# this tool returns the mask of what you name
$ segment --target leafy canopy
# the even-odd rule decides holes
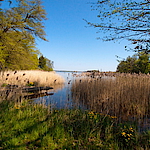
[[[41,0],[16,0],[16,2],[14,6],[12,5],[14,4],[12,0],[11,3],[11,7],[7,9],[1,9],[0,11],[1,29],[2,33],[5,33],[10,31],[21,32],[25,34],[27,32],[44,40],[46,40],[45,37],[44,27],[43,24],[43,20],[46,20],[46,13],[44,9],[41,4]]]
[[[13,70],[18,69],[37,69],[38,67],[39,60],[38,59],[38,55],[40,52],[36,49],[35,44],[35,37],[37,37],[43,40],[47,41],[45,37],[45,33],[44,29],[43,22],[46,18],[46,14],[41,2],[41,0],[16,0],[12,1],[9,1],[9,5],[8,8],[0,8],[0,68],[3,69],[6,67]],[[3,2],[2,1],[1,6],[3,6]]]
[[[53,71],[53,61],[50,60],[42,55],[42,56],[39,57],[39,68],[46,71]]]
[[[146,54],[143,52],[139,52],[141,53],[138,53],[132,56],[133,57],[128,56],[125,60],[120,61],[119,65],[117,67],[117,72],[126,73],[150,73],[150,54]]]

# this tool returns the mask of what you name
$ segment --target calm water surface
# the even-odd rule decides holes
[[[74,74],[78,74],[78,75],[82,73],[80,72],[55,72],[64,78],[65,79],[65,83],[63,87],[62,88],[55,91],[51,90],[50,93],[54,92],[54,95],[52,95],[41,97],[34,99],[34,102],[39,103],[43,103],[47,105],[51,105],[53,109],[54,108],[60,109],[63,108],[72,108],[74,107],[86,109],[86,107],[81,104],[76,104],[76,103],[72,101],[71,92],[71,88],[72,82],[75,80],[76,76],[75,78]]]

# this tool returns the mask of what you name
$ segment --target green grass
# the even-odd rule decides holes
[[[44,150],[42,149],[56,150],[60,149],[65,150],[95,150],[99,149],[106,150],[118,150],[143,149],[148,150],[150,147],[150,131],[145,132],[140,134],[136,131],[136,127],[128,123],[124,124],[116,124],[117,117],[98,113],[94,113],[93,111],[84,111],[77,109],[73,109],[71,110],[67,109],[55,110],[57,109],[52,110],[48,107],[41,105],[34,104],[30,104],[26,102],[15,104],[11,102],[4,101],[0,103],[0,149],[23,150],[31,150],[35,149]]]

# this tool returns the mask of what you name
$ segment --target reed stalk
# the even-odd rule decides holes
[[[73,100],[77,103],[82,103],[88,108],[97,112],[100,112],[105,114],[109,114],[115,116],[120,120],[128,121],[131,120],[137,120],[142,123],[146,121],[140,119],[150,118],[150,77],[145,75],[132,75],[128,74],[124,75],[120,74],[115,77],[95,78],[91,78],[87,77],[80,79],[75,80],[72,86],[72,96]]]

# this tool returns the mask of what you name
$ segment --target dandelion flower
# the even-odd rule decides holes
[[[128,129],[132,132],[134,132],[133,129],[133,128]]]
[[[29,82],[30,85],[34,85],[34,83],[33,82]]]
[[[124,132],[120,133],[123,135],[121,136],[126,136],[126,133]]]

